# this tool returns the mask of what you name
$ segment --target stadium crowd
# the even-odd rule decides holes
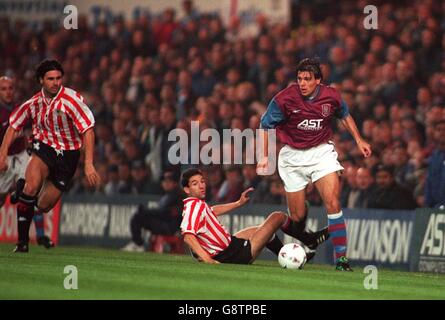
[[[256,129],[270,99],[295,79],[295,64],[304,57],[318,57],[322,63],[325,83],[339,89],[362,134],[373,146],[373,156],[363,160],[344,128],[339,125],[333,137],[341,164],[345,167],[343,178],[342,205],[351,208],[359,207],[406,208],[433,206],[445,201],[445,175],[428,174],[428,162],[434,151],[444,153],[445,131],[442,126],[445,117],[445,3],[427,0],[414,1],[412,5],[383,4],[378,7],[378,30],[364,30],[363,23],[365,1],[347,2],[339,7],[339,13],[314,22],[310,7],[298,14],[294,24],[271,24],[263,15],[256,18],[256,28],[247,33],[242,31],[239,19],[235,18],[225,27],[220,16],[198,12],[191,1],[184,1],[183,18],[169,8],[160,15],[142,14],[130,21],[117,16],[110,20],[88,23],[87,17],[79,17],[78,30],[68,30],[47,22],[38,31],[29,27],[22,21],[11,22],[6,17],[0,20],[1,73],[15,78],[17,104],[37,89],[33,69],[43,57],[59,59],[65,69],[65,84],[82,93],[96,118],[96,167],[104,183],[96,190],[89,190],[82,170],[78,170],[70,193],[125,194],[159,193],[162,174],[171,168],[167,155],[172,142],[167,137],[171,129],[180,128],[190,131],[191,120],[199,121],[200,129]],[[255,165],[202,166],[208,179],[209,201],[227,202],[236,201],[246,187],[255,186],[252,202],[285,203],[285,192],[278,174],[262,177],[256,176]],[[316,192],[309,192],[308,199],[314,206],[322,203]],[[413,200],[398,201],[392,197],[403,197]],[[387,172],[383,180],[379,175]]]

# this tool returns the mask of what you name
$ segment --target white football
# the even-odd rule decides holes
[[[279,253],[278,257],[278,261],[280,265],[284,268],[291,269],[302,269],[305,264],[307,260],[306,253],[303,247],[296,243],[288,243],[282,247]]]

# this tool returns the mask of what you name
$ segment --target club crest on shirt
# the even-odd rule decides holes
[[[321,105],[322,109],[322,116],[324,117],[328,117],[330,115],[330,111],[331,105],[329,104],[323,104]]]

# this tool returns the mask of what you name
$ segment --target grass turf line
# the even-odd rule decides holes
[[[197,299],[201,300],[214,299],[290,300],[315,299],[445,299],[445,275],[403,272],[379,269],[378,278],[378,290],[365,290],[363,283],[366,276],[361,268],[356,267],[354,272],[336,272],[333,266],[307,264],[303,270],[288,270],[280,268],[276,261],[257,260],[252,266],[230,264],[212,265],[197,263],[189,256],[147,253],[130,253],[109,249],[86,247],[59,247],[49,250],[32,245],[28,254],[12,254],[13,244],[0,244],[0,299],[157,299],[168,300]],[[68,274],[63,274],[66,265],[75,265],[78,271],[78,290],[65,290],[63,283]]]

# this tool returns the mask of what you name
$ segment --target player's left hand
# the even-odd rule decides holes
[[[100,177],[95,168],[93,164],[85,164],[84,172],[88,183],[90,187],[96,187],[100,185],[101,181]]]
[[[251,187],[247,189],[241,194],[239,201],[238,199],[238,201],[241,206],[248,202],[250,199],[248,195],[248,193],[254,190],[254,189],[255,188]]]
[[[357,145],[359,149],[365,158],[371,156],[372,152],[370,144],[363,140],[361,140],[357,142]]]

